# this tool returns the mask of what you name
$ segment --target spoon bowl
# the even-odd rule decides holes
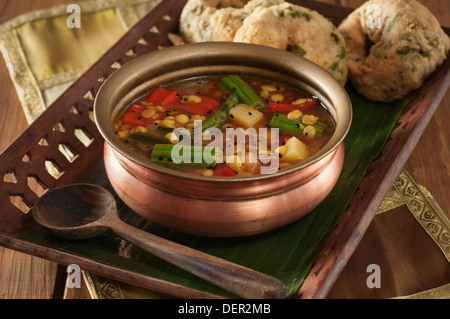
[[[33,216],[37,223],[46,228],[59,237],[70,239],[81,239],[97,237],[106,235],[110,232],[109,228],[102,224],[101,219],[117,212],[114,196],[105,189],[99,186],[90,184],[74,184],[55,189],[50,191],[40,198],[34,207],[33,212]]]
[[[70,239],[80,239],[96,237],[104,235],[116,235],[165,260],[238,296],[245,298],[284,298],[286,289],[283,283],[278,279],[219,258],[170,241],[134,227],[122,221],[117,214],[117,207],[114,197],[105,189],[99,186],[90,184],[73,184],[54,189],[43,195],[34,206],[32,213],[36,222],[59,237]]]

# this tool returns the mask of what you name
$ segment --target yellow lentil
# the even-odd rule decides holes
[[[303,115],[302,118],[302,123],[306,125],[314,125],[317,121],[318,119],[319,118],[313,115]]]
[[[120,128],[120,130],[130,130],[132,128],[130,124],[123,124]]]
[[[307,101],[307,99],[303,98],[301,98],[296,100],[291,104],[297,105],[301,105],[306,103]]]
[[[275,102],[280,102],[284,100],[284,96],[281,94],[275,94],[271,96],[271,100]]]
[[[175,117],[175,121],[181,124],[187,124],[189,121],[189,117],[185,114],[180,114]]]
[[[308,127],[307,125],[303,131],[303,135],[306,137],[310,138],[314,138],[316,134],[316,130],[314,126],[308,125]]]
[[[143,126],[138,126],[135,128],[135,132],[149,132],[149,129],[147,127]]]
[[[119,138],[124,139],[129,137],[130,135],[130,130],[123,130],[121,131],[120,131],[117,133],[119,137]]]
[[[202,102],[202,98],[196,95],[189,95],[187,96],[183,96],[181,100],[184,103],[198,103]]]
[[[149,118],[153,117],[156,113],[156,110],[155,109],[151,109],[149,108],[145,110],[141,113],[141,116],[145,118]]]
[[[158,112],[165,113],[165,111],[166,111],[164,107],[160,106],[156,106],[156,109]]]
[[[262,85],[261,88],[262,90],[270,92],[274,92],[278,90],[277,89],[275,86],[271,85]]]
[[[203,170],[202,173],[203,176],[213,176],[213,170],[209,169],[205,169],[207,170]]]
[[[296,110],[289,112],[287,116],[288,119],[292,121],[296,121],[300,119],[302,117],[303,113],[299,110]]]
[[[265,90],[263,90],[260,92],[260,96],[265,99],[266,99],[268,98],[270,94],[269,91]]]

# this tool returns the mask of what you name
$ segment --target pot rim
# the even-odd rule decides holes
[[[297,172],[303,168],[319,161],[331,153],[342,143],[350,128],[352,120],[352,107],[351,102],[343,86],[328,72],[312,62],[289,52],[262,45],[228,42],[208,42],[187,44],[166,48],[148,53],[134,59],[113,73],[101,86],[94,101],[94,119],[100,133],[108,144],[116,151],[130,160],[150,170],[180,178],[209,182],[232,183],[265,180]],[[167,74],[177,73],[184,74],[196,69],[215,73],[222,67],[231,67],[241,70],[268,70],[273,73],[284,74],[289,78],[296,80],[298,84],[303,83],[303,89],[314,95],[319,95],[319,99],[324,103],[332,115],[336,124],[335,131],[330,140],[320,151],[304,161],[279,171],[274,174],[265,174],[237,177],[213,177],[198,175],[177,171],[173,169],[161,166],[133,155],[116,136],[113,129],[113,123],[122,110],[141,92],[150,90],[154,85],[167,83]],[[206,74],[195,74],[199,76]]]

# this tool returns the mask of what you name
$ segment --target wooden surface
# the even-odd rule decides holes
[[[65,275],[63,268],[52,262],[0,247],[0,299],[10,298],[14,299],[29,298],[62,298],[66,291],[65,298],[91,298],[85,286],[80,289],[65,289]],[[446,94],[405,166],[417,182],[423,185],[429,190],[446,214],[450,217],[450,197],[446,194],[450,188],[450,147],[448,141],[450,141],[450,129],[445,120],[450,118],[450,90]],[[3,59],[0,60],[0,94],[1,98],[0,115],[0,152],[7,148],[10,143],[28,126]],[[73,3],[62,0],[20,0],[20,6],[13,0],[0,1],[0,24],[18,15],[29,11],[66,3]],[[422,0],[422,2],[435,14],[442,26],[450,27],[450,2],[446,0]],[[323,0],[321,1],[352,7],[358,7],[365,0]]]

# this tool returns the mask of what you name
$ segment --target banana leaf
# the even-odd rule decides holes
[[[127,223],[173,241],[270,275],[282,280],[288,288],[286,294],[287,298],[297,291],[322,247],[343,213],[372,160],[380,154],[403,109],[406,99],[392,103],[377,103],[368,100],[356,92],[349,83],[346,88],[353,105],[354,116],[351,128],[344,142],[345,148],[345,160],[342,173],[335,187],[327,198],[309,214],[297,221],[281,228],[267,233],[241,238],[208,238],[180,233],[143,219],[132,211],[116,196],[120,217]],[[225,297],[234,298],[231,294],[134,246],[114,237],[107,237],[74,241],[59,239],[37,226],[22,237],[33,242],[63,250],[121,268]],[[108,181],[101,159],[98,164],[82,181],[101,185],[116,195]]]

